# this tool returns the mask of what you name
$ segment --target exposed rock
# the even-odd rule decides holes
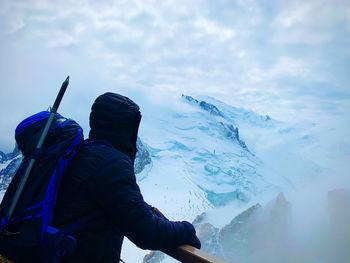
[[[200,105],[198,106],[207,111],[211,114],[216,116],[220,116],[223,117],[223,115],[219,109],[214,105],[210,103],[208,103],[204,101],[199,102],[199,101],[190,96],[189,96],[182,94],[182,98],[193,104]]]
[[[219,110],[215,105],[208,103],[204,101],[201,101],[199,104],[201,108],[207,111],[213,115],[219,116],[223,117],[222,113]]]
[[[21,154],[21,152],[18,148],[17,144],[15,144],[14,150],[12,152],[5,154],[4,152],[0,151],[0,163],[3,163],[16,157]]]
[[[7,159],[7,158],[6,154],[1,151],[0,152],[0,163],[2,163],[6,161]]]
[[[253,243],[255,236],[260,226],[263,210],[260,204],[256,204],[243,212],[234,218],[229,224],[222,228],[219,235],[220,243],[225,255],[225,259],[229,262],[240,261],[244,259],[250,259],[254,253],[253,248]]]
[[[210,253],[228,262],[242,262],[246,263],[265,262],[293,262],[293,257],[291,253],[293,247],[291,246],[290,237],[291,206],[281,192],[269,205],[263,208],[260,204],[256,204],[238,215],[227,225],[220,230],[208,223],[204,221],[205,214],[200,216],[194,221],[198,235],[202,243],[202,249],[206,252]]]
[[[189,96],[182,94],[182,98],[183,98],[192,103],[198,104],[199,102],[199,101],[190,96]]]
[[[193,224],[195,228],[201,224],[205,220],[206,214],[204,211],[203,213],[197,216],[192,223]]]
[[[7,154],[7,160],[13,159],[14,158],[21,154],[22,154],[17,145],[16,143],[14,149],[11,153]]]
[[[201,250],[202,250],[210,254],[217,255],[215,256],[223,258],[223,251],[221,245],[219,241],[219,232],[220,232],[218,228],[216,228],[209,223],[202,223],[197,229],[197,235],[198,237],[201,241],[201,246],[202,244]]]
[[[263,262],[293,262],[292,257],[293,245],[291,235],[291,204],[285,198],[284,194],[282,192],[278,194],[276,199],[271,202],[265,209],[268,214],[268,219],[263,228],[260,229],[258,235],[264,238],[262,239],[257,238],[256,246],[261,249],[260,250],[258,258]]]
[[[278,194],[277,198],[273,201],[272,206],[270,210],[269,220],[269,224],[278,232],[283,229],[283,230],[287,230],[290,226],[291,222],[291,204],[285,198],[284,194],[282,192]]]
[[[18,168],[22,161],[23,157],[17,157],[19,158],[14,158],[7,166],[6,168],[1,170],[0,173],[0,190],[6,190],[16,172]]]
[[[236,126],[236,129],[233,125],[229,124],[226,124],[222,122],[220,122],[220,123],[224,129],[228,138],[238,142],[242,148],[250,152],[248,148],[243,140],[240,140],[239,134],[239,130]]]
[[[22,161],[23,157],[21,156],[21,152],[18,148],[16,144],[14,149],[11,153],[5,154],[4,153],[0,151],[0,163],[3,163],[9,161],[9,163],[4,169],[0,170],[0,190],[6,190],[17,170]]]
[[[208,112],[213,115],[218,116],[225,118],[221,111],[214,105],[210,103],[208,103],[204,101],[199,101],[190,96],[189,96],[182,94],[182,98],[186,100],[192,104],[197,105]],[[237,142],[242,148],[252,154],[243,140],[240,140],[238,127],[235,127],[231,124],[224,124],[222,121],[218,122],[222,125],[225,131],[227,138],[232,139],[232,140]],[[266,120],[271,117],[266,115]]]
[[[141,173],[145,167],[147,165],[151,163],[151,156],[148,150],[146,145],[143,143],[142,142],[140,138],[138,136],[137,141],[137,147],[138,151],[136,155],[134,166],[135,174]]]
[[[157,251],[153,251],[151,252],[144,257],[143,262],[144,263],[159,263],[165,258],[165,254],[163,252]]]
[[[236,129],[233,125],[229,124],[226,125],[221,122],[220,122],[227,131],[227,137],[231,138],[235,140],[239,141],[239,131],[237,127]]]

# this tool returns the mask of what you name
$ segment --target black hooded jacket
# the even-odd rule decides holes
[[[72,235],[77,239],[77,248],[73,256],[63,262],[119,262],[121,247],[125,235],[140,248],[155,250],[168,250],[183,244],[189,244],[200,248],[200,243],[196,237],[194,227],[189,222],[172,222],[161,216],[154,214],[153,208],[144,201],[136,181],[133,167],[136,151],[136,142],[138,129],[141,117],[138,106],[128,98],[112,93],[107,93],[97,98],[92,107],[90,118],[90,125],[91,129],[88,140],[86,140],[69,168],[63,179],[55,210],[54,226],[61,228],[83,217],[101,210],[103,214]]]

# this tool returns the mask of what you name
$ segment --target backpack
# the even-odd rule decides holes
[[[56,113],[55,117],[42,147],[38,152],[35,147],[41,135],[50,113],[49,111],[43,111],[29,117],[22,121],[16,128],[15,137],[18,147],[22,151],[24,158],[10,184],[0,205],[1,228],[0,233],[0,256],[17,263],[24,262],[59,262],[73,253],[76,246],[76,240],[70,234],[90,220],[94,215],[83,218],[62,229],[57,229],[51,226],[54,214],[54,209],[60,185],[61,180],[69,164],[76,154],[83,141],[83,131],[79,124]],[[6,218],[7,213],[25,170],[31,158],[36,160],[10,220]]]

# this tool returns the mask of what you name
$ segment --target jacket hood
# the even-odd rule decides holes
[[[140,124],[141,116],[138,105],[128,98],[119,94],[108,92],[97,98],[92,106],[89,120],[91,129],[89,135],[89,139],[103,139],[111,143],[115,148],[129,156],[133,163],[135,158],[137,150],[136,144],[139,125]]]

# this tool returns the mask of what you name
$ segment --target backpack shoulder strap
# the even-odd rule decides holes
[[[84,228],[86,226],[95,219],[99,218],[100,217],[103,215],[103,211],[102,210],[98,210],[90,214],[86,215],[82,217],[76,221],[66,226],[60,230],[61,233],[66,234],[71,234],[75,232],[80,229]]]

